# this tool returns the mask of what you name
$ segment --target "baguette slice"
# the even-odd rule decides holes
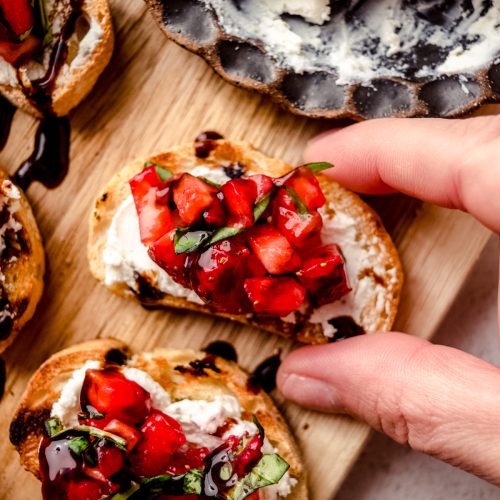
[[[348,220],[351,224],[347,232],[352,232],[349,244],[340,246],[346,261],[348,273],[351,259],[357,259],[355,275],[350,276],[350,285],[359,292],[352,292],[342,299],[322,310],[328,316],[320,321],[315,313],[296,315],[295,322],[269,317],[238,316],[214,312],[208,305],[198,304],[176,296],[155,292],[154,288],[157,281],[155,276],[141,276],[153,289],[148,298],[147,305],[155,307],[164,306],[212,314],[257,327],[272,333],[282,335],[304,343],[313,344],[327,343],[332,336],[327,321],[336,317],[357,316],[356,320],[366,333],[391,329],[396,315],[403,278],[401,266],[395,246],[375,212],[354,193],[346,189],[325,175],[319,173],[318,178],[327,200],[324,217],[333,223],[337,220]],[[120,206],[130,195],[129,180],[142,169],[146,161],[151,161],[175,172],[190,172],[196,167],[202,166],[212,169],[220,169],[222,165],[243,164],[247,174],[263,173],[274,177],[278,177],[292,170],[292,166],[280,160],[267,157],[248,144],[222,140],[214,141],[214,148],[207,159],[196,158],[192,144],[181,146],[145,159],[135,160],[116,174],[98,195],[90,220],[88,255],[91,271],[97,280],[104,282],[106,277],[106,268],[103,258],[108,232],[114,216]],[[107,284],[116,294],[140,301],[140,294],[133,291],[127,282],[115,282]],[[358,251],[363,251],[362,257],[368,259],[365,263],[360,261],[359,255],[352,253]],[[348,332],[342,332],[337,324],[338,336]]]
[[[171,395],[172,401],[184,399],[210,399],[217,395],[230,394],[238,399],[244,411],[255,414],[263,426],[270,442],[290,465],[290,475],[298,480],[291,494],[286,498],[291,500],[308,499],[306,477],[300,453],[284,420],[267,394],[262,391],[256,393],[248,389],[247,384],[248,376],[234,363],[217,357],[215,362],[221,373],[209,370],[202,376],[188,370],[184,374],[173,369],[178,366],[189,366],[189,362],[206,357],[206,353],[187,350],[158,349],[150,353],[138,354],[131,357],[132,353],[126,344],[113,338],[89,341],[73,346],[53,355],[36,371],[29,382],[15,413],[10,426],[10,440],[20,454],[20,461],[24,468],[39,478],[38,448],[45,420],[49,417],[52,405],[58,399],[62,389],[74,370],[79,369],[88,360],[128,359],[127,366],[132,366],[146,372]]]
[[[2,234],[1,241],[5,248],[0,255],[0,298],[2,305],[0,312],[1,317],[7,316],[12,319],[5,319],[1,322],[0,331],[0,353],[4,351],[14,340],[19,331],[23,326],[33,315],[43,291],[43,280],[45,265],[44,251],[40,234],[29,203],[22,191],[15,186],[5,173],[0,168],[0,212],[2,220],[0,224],[2,233],[6,227],[10,226],[6,233]]]
[[[111,58],[114,45],[114,36],[111,17],[107,0],[83,0],[82,13],[76,24],[75,32],[68,42],[68,56],[66,61],[59,72],[52,95],[52,112],[57,116],[65,116],[87,96]],[[30,74],[36,73],[40,77],[40,65],[32,62],[22,66],[17,73],[15,68],[9,64],[0,57],[0,93],[17,107],[39,118],[43,114],[26,96],[19,81],[19,74],[24,84],[29,84]],[[56,0],[50,3],[51,7],[49,14],[50,23],[54,26],[58,25],[66,18],[69,4],[66,0]],[[47,53],[51,51],[53,44],[46,48]],[[46,54],[45,71],[47,68],[48,53]]]

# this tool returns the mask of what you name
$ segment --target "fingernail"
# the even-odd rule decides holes
[[[320,380],[315,379],[295,374],[282,374],[281,390],[286,398],[302,406],[324,411],[341,411],[341,407],[337,396],[337,392],[334,387]]]

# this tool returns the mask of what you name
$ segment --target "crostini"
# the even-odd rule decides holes
[[[19,452],[22,465],[42,481],[42,492],[45,499],[60,498],[98,500],[103,498],[118,499],[167,498],[176,497],[187,498],[270,499],[275,498],[304,499],[308,498],[305,474],[298,449],[283,419],[265,392],[249,388],[247,375],[233,362],[203,352],[158,349],[151,353],[133,355],[124,343],[110,339],[85,342],[57,353],[44,363],[31,378],[10,426],[10,439]]]
[[[0,168],[0,353],[4,351],[13,341],[21,328],[33,315],[42,293],[45,262],[44,252],[40,234],[30,206],[23,193],[8,177]]]
[[[0,0],[0,94],[16,106],[38,117],[49,112],[57,116],[64,116],[84,99],[109,61],[113,50],[114,37],[107,0],[7,0]]]
[[[320,172],[330,164],[305,165],[295,169],[283,161],[267,157],[247,144],[225,140],[216,133],[200,134],[194,144],[177,147],[165,153],[134,161],[115,175],[99,194],[91,215],[88,254],[92,273],[115,293],[138,300],[145,306],[165,306],[216,314],[306,343],[323,343],[366,332],[391,329],[396,314],[402,282],[402,270],[394,244],[375,213],[356,195]]]

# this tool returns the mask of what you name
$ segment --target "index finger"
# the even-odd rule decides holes
[[[336,166],[330,173],[336,180],[356,191],[369,194],[381,194],[398,191],[444,207],[461,209],[469,212],[490,229],[500,233],[500,117],[492,116],[456,120],[434,119],[383,119],[367,121],[323,134],[309,143],[304,155],[307,162],[328,161]]]

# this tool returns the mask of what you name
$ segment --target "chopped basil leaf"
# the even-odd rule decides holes
[[[257,428],[260,436],[263,440],[265,436],[265,431],[263,427],[255,414],[253,414],[253,421]]]
[[[44,35],[43,40],[43,45],[46,46],[51,42],[52,38],[51,26],[49,20],[46,9],[45,0],[38,0],[37,2],[38,12],[42,30]]]
[[[295,207],[299,215],[309,215],[310,213],[307,207],[296,191],[292,188],[290,187],[286,187],[286,189],[288,193],[291,197]]]
[[[200,495],[202,492],[202,486],[204,473],[203,469],[193,469],[185,474],[184,479],[184,494],[196,494]]]
[[[214,182],[205,177],[200,177],[203,181],[209,185],[214,187],[216,188],[220,188],[221,186],[222,185],[215,182]]]
[[[174,238],[174,248],[176,254],[188,253],[193,251],[197,249],[203,245],[208,239],[211,235],[211,233],[206,231],[187,231],[187,233],[185,229],[177,228]]]
[[[63,431],[63,427],[61,422],[59,418],[53,418],[46,420],[44,423],[46,432],[49,437],[53,437],[58,434],[59,434]]]
[[[261,488],[275,484],[279,482],[289,468],[289,464],[277,454],[264,454],[253,470],[237,483],[233,490],[228,495],[228,500],[242,500],[254,492]]]
[[[254,221],[257,222],[258,220],[262,215],[268,207],[270,202],[271,196],[271,192],[270,192],[262,198],[256,205],[254,208]]]
[[[104,414],[96,410],[93,406],[89,405],[88,404],[86,408],[87,410],[88,411],[78,413],[78,417],[82,419],[93,419],[97,420],[105,418]]]
[[[111,433],[91,426],[82,425],[74,428],[74,430],[82,432],[87,433],[92,436],[105,439],[111,441],[115,446],[124,451],[127,451],[127,440],[121,437]]]
[[[81,456],[90,445],[89,441],[86,437],[80,436],[71,439],[68,444],[69,449],[75,453],[76,455]]]
[[[134,484],[133,486],[126,491],[122,493],[118,493],[112,496],[110,500],[126,500],[130,498],[140,489],[140,485],[138,484]]]
[[[314,173],[319,173],[325,170],[332,168],[334,168],[334,165],[330,163],[326,162],[312,162],[314,163],[310,163],[303,165],[308,168]]]
[[[209,245],[211,245],[225,239],[227,239],[236,235],[242,232],[242,229],[228,227],[224,227],[216,230],[213,234],[209,242]]]

